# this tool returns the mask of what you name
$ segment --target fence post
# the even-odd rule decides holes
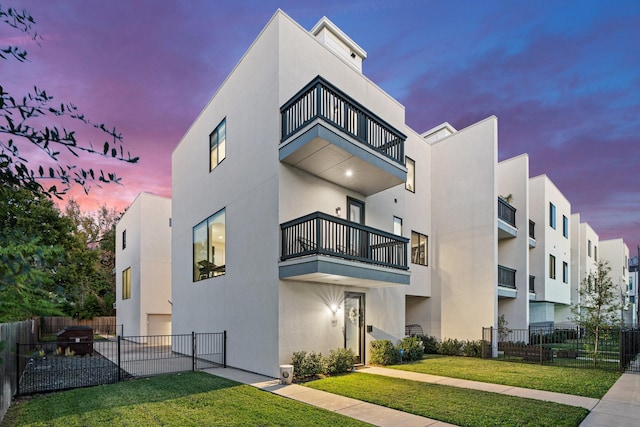
[[[20,345],[17,341],[16,344],[16,395],[20,395]]]
[[[196,335],[194,331],[192,331],[192,371],[195,371],[196,369]]]
[[[226,347],[227,337],[227,332],[225,329],[223,332],[223,367],[226,368],[226,351],[227,345]]]
[[[626,360],[624,348],[625,347],[623,337],[624,337],[622,327],[619,330],[619,349],[620,347],[619,362],[620,372],[624,373],[624,369],[626,364]]]
[[[121,337],[119,334],[117,337],[117,358],[118,378],[118,383],[121,379]]]

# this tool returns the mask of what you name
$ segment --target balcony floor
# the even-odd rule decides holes
[[[410,284],[410,271],[376,266],[324,255],[313,255],[284,261],[279,263],[279,275],[282,280],[294,280],[327,284],[368,288],[376,288],[406,285]]]
[[[281,161],[343,187],[352,189],[364,195],[370,195],[404,183],[406,179],[406,168],[356,141],[338,129],[330,130],[322,121],[316,120],[303,130],[299,132],[280,145],[279,152]],[[348,176],[346,171],[351,171],[352,175]]]

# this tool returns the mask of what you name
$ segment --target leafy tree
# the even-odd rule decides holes
[[[59,198],[67,192],[73,183],[80,184],[87,193],[91,184],[112,183],[119,183],[120,179],[116,173],[76,166],[77,158],[81,155],[95,155],[112,158],[129,163],[136,163],[139,159],[124,152],[122,135],[114,128],[109,128],[104,124],[91,121],[72,103],[58,103],[46,90],[36,87],[29,93],[17,96],[10,93],[0,82],[0,179],[5,183],[39,190],[46,195],[55,196]],[[33,29],[34,19],[26,10],[20,11],[12,8],[4,9],[0,4],[0,20],[16,31],[23,33],[37,41],[42,38]],[[27,51],[16,46],[0,47],[0,59],[5,60],[15,59],[20,63],[27,61]],[[66,128],[63,123],[79,126],[82,132],[95,132],[103,141],[97,149],[89,142],[79,141],[76,130]],[[34,147],[48,159],[37,164],[31,164],[24,154]],[[45,187],[41,184],[46,180],[55,182]],[[49,125],[53,119],[57,124]]]
[[[579,290],[580,304],[574,304],[571,308],[574,315],[574,320],[585,329],[589,343],[585,346],[588,353],[593,359],[593,366],[596,367],[599,357],[599,341],[608,337],[611,332],[611,328],[616,324],[620,307],[617,290],[609,275],[611,268],[607,261],[598,261],[596,271],[589,274],[582,282]]]

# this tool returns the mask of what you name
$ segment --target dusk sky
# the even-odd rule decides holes
[[[363,67],[364,74],[406,107],[406,124],[420,133],[446,121],[459,130],[492,114],[498,117],[499,160],[528,152],[531,177],[546,173],[581,215],[603,239],[623,237],[634,257],[640,238],[640,0],[578,1],[457,1],[287,1],[59,0],[2,1],[2,7],[26,8],[36,20],[35,30],[43,37],[38,45],[0,24],[0,46],[19,45],[28,49],[30,62],[0,61],[0,84],[12,92],[23,94],[35,85],[46,89],[57,101],[73,102],[90,118],[116,128],[124,135],[126,149],[142,159],[136,166],[101,160],[93,162],[106,170],[117,170],[124,183],[91,189],[88,197],[76,188],[72,193],[87,210],[103,204],[123,210],[142,191],[171,196],[171,153],[195,118],[278,7],[308,30],[325,15],[368,52]]]

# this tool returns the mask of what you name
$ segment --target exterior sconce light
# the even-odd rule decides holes
[[[341,207],[337,207],[335,210],[336,216],[340,217],[341,215]]]
[[[333,313],[333,317],[332,318],[331,323],[333,327],[337,326],[337,322],[338,323],[336,315],[338,310],[339,310],[339,306],[336,304],[332,304],[330,307],[331,312]]]

